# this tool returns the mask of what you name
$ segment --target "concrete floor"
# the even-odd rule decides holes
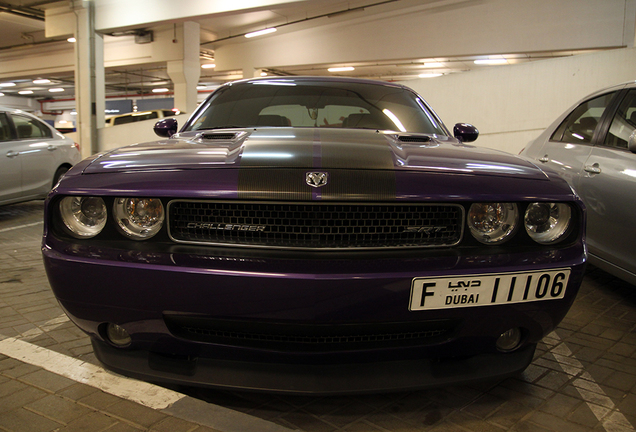
[[[42,200],[0,208],[0,353],[0,407],[0,430],[17,432],[50,431],[224,431],[274,431],[297,430],[312,432],[351,431],[605,431],[633,431],[636,421],[636,288],[598,269],[590,267],[574,306],[559,327],[540,344],[534,362],[521,376],[500,381],[422,391],[366,396],[324,397],[296,397],[185,388],[163,389],[104,373],[93,356],[89,339],[66,318],[51,293],[43,268],[39,248],[42,225]],[[150,399],[150,395],[162,395],[168,402],[162,404]]]

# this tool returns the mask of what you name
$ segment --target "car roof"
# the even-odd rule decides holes
[[[256,82],[288,82],[292,83],[315,82],[321,82],[326,83],[330,82],[339,83],[366,84],[377,85],[404,89],[412,91],[409,87],[401,84],[383,81],[359,78],[339,77],[309,76],[269,76],[267,77],[261,77],[249,78],[231,82],[225,84],[222,86],[228,86]]]

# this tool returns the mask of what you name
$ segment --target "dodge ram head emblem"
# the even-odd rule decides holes
[[[328,183],[328,172],[306,172],[306,183],[313,187],[322,187]]]

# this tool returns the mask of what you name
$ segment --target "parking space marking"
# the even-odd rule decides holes
[[[584,365],[580,363],[572,353],[565,343],[554,331],[547,336],[560,342],[553,348],[550,351],[558,364],[566,374],[581,377],[575,379],[572,383],[597,419],[601,421],[602,425],[607,432],[614,432],[633,431],[634,427],[618,409],[612,400],[596,382],[592,376],[585,370]],[[608,418],[607,415],[613,411],[614,411]]]
[[[8,337],[0,341],[0,353],[15,359],[38,367],[73,380],[99,389],[110,394],[135,402],[153,409],[161,410],[171,406],[180,400],[186,397],[186,395],[155,385],[113,374],[100,367],[12,337]]]
[[[19,225],[20,226],[11,227],[0,229],[0,233],[2,233],[20,229],[31,227],[44,224],[43,223],[43,221],[34,222],[34,223]]]

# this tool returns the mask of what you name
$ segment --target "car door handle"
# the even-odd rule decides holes
[[[599,174],[602,172],[600,167],[598,163],[596,163],[592,165],[587,165],[584,167],[584,171],[591,174]]]
[[[542,157],[538,159],[539,162],[546,163],[550,161],[550,160],[547,154]]]
[[[16,152],[12,150],[7,152],[6,156],[10,158],[13,158],[19,155],[19,152]]]
[[[46,148],[48,149],[46,150],[53,151],[57,150],[57,146],[54,145],[50,145]]]

